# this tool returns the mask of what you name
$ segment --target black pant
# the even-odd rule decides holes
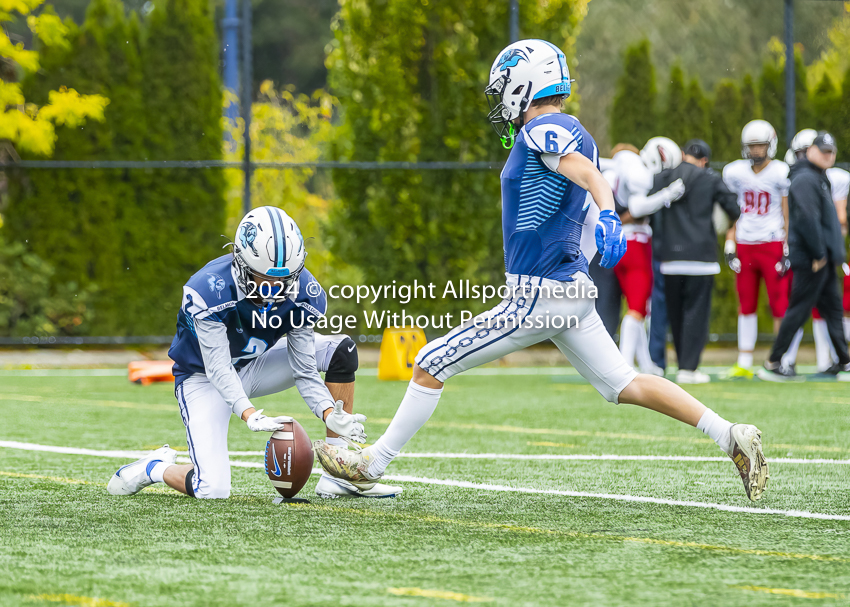
[[[595,304],[596,309],[609,335],[613,338],[619,327],[622,291],[613,269],[606,269],[599,266],[600,255],[596,255],[589,267],[589,273],[597,289],[598,295]]]
[[[842,300],[837,286],[835,266],[828,262],[826,267],[815,273],[809,268],[794,268],[789,305],[770,354],[769,361],[778,362],[788,349],[795,334],[809,318],[813,307],[817,307],[828,328],[830,339],[838,356],[840,365],[850,364],[850,358],[844,337],[842,322]]]
[[[701,355],[708,338],[711,303],[714,276],[664,275],[664,281],[667,312],[677,356],[679,370],[694,370],[698,367]]]

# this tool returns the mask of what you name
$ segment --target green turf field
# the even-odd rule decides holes
[[[450,458],[445,453],[718,457],[724,455],[698,431],[635,407],[610,405],[572,375],[477,375],[453,378],[431,422],[413,440],[406,451],[433,455],[396,459],[387,474],[421,479],[403,483],[406,492],[395,500],[320,500],[313,495],[315,476],[303,491],[311,505],[274,506],[274,492],[261,468],[233,468],[233,497],[228,501],[199,502],[157,486],[129,499],[109,496],[104,489],[110,474],[128,459],[0,447],[0,605],[383,605],[416,606],[479,602],[497,605],[676,605],[849,604],[850,591],[850,386],[833,383],[771,385],[758,382],[715,383],[689,389],[725,418],[755,422],[763,432],[767,457],[790,459],[771,463],[771,483],[762,502],[749,503],[731,461]],[[136,386],[119,377],[0,374],[0,441],[101,450],[146,450],[166,442],[185,450],[185,436],[170,385]],[[383,383],[364,375],[358,381],[355,409],[370,416],[367,429],[374,440],[384,430],[405,390],[405,383]],[[258,400],[269,414],[293,414],[316,439],[323,429],[294,391]],[[231,423],[230,451],[262,451],[267,435],[253,434],[235,417]],[[232,460],[260,464],[259,454],[230,455]]]

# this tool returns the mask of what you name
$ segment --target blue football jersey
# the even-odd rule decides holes
[[[528,122],[520,131],[501,175],[503,239],[506,271],[513,274],[536,276],[569,282],[577,271],[588,272],[588,262],[580,250],[582,228],[590,201],[586,191],[549,167],[556,167],[560,157],[572,153],[582,153],[598,167],[598,151],[594,140],[575,117],[567,114],[554,113],[539,116]]]
[[[292,297],[276,302],[265,313],[238,288],[232,268],[232,253],[212,261],[190,278],[183,289],[183,301],[178,315],[177,330],[169,351],[169,356],[175,363],[173,369],[177,386],[192,373],[204,373],[204,364],[195,329],[196,320],[207,319],[226,325],[232,364],[238,370],[273,346],[294,327],[310,326],[325,314],[327,303],[325,291],[306,268],[300,274],[297,293]]]

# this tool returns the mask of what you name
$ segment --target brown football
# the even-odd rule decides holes
[[[265,466],[266,472],[272,484],[279,493],[286,498],[294,497],[304,486],[312,473],[314,458],[311,442],[306,432],[298,422],[293,420],[284,424],[284,428],[273,433],[267,444],[265,454]]]

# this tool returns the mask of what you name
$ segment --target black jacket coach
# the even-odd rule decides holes
[[[789,193],[789,245],[790,253],[789,258],[792,268],[796,270],[803,268],[810,269],[813,261],[827,258],[828,263],[832,265],[844,263],[844,241],[831,193],[831,186],[825,172],[817,167],[806,159],[801,159],[791,167],[791,182]]]
[[[681,178],[685,186],[685,195],[668,208],[663,208],[652,216],[651,223],[653,234],[653,256],[661,262],[683,261],[717,262],[717,237],[712,218],[714,204],[719,203],[733,224],[740,215],[737,196],[728,189],[719,174],[709,168],[700,168],[683,161],[677,168],[665,170],[655,176],[651,195]]]

